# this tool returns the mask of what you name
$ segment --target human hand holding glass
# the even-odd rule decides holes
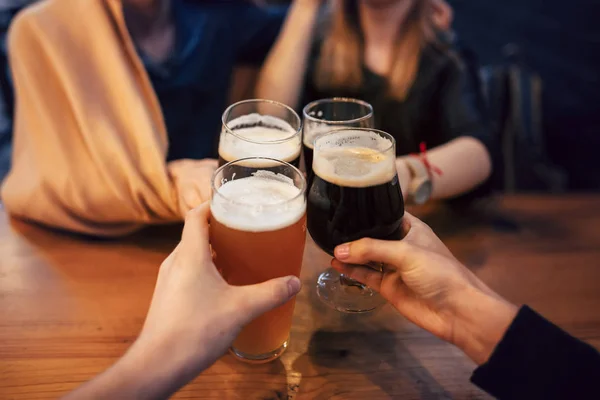
[[[210,238],[215,257],[215,264],[227,282],[233,286],[250,285],[286,275],[300,276],[306,233],[306,200],[305,196],[306,182],[301,172],[291,164],[270,158],[253,157],[230,162],[217,170],[213,178],[211,209],[212,217],[210,229]],[[292,321],[294,301],[290,301],[252,321],[243,328],[231,347],[231,353],[239,359],[254,363],[270,361],[280,356],[287,347]]]
[[[334,247],[340,244],[365,237],[388,240],[400,240],[402,236],[401,224],[404,211],[404,202],[398,182],[395,164],[395,140],[391,135],[374,129],[362,128],[342,128],[318,137],[314,142],[313,181],[308,197],[308,229],[315,243],[328,254],[333,255]],[[318,295],[325,303],[342,312],[357,313],[370,311],[384,302],[373,289],[346,278],[331,268],[320,275],[317,285]]]
[[[119,398],[152,399],[166,398],[210,366],[225,353],[243,327],[265,313],[287,303],[299,292],[301,284],[299,279],[293,275],[284,276],[247,286],[233,286],[227,283],[219,273],[213,262],[209,241],[209,228],[210,210],[208,202],[187,213],[181,241],[160,267],[152,301],[141,333],[125,355],[106,371],[66,396],[65,399]]]
[[[428,226],[406,212],[403,223],[405,235],[402,241],[386,241],[370,239],[363,239],[337,246],[332,264],[335,269],[378,291],[386,300],[411,322],[460,348],[477,363],[481,364],[487,360],[515,316],[518,308],[490,289],[454,257],[448,249]],[[372,261],[383,263],[383,271],[376,271],[359,265]]]

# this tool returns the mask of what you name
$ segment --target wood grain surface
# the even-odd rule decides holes
[[[142,325],[160,264],[177,242],[181,227],[155,227],[122,240],[99,240],[68,235],[7,218],[6,213],[0,212],[0,399],[53,399],[96,375],[117,359],[134,340]],[[327,308],[315,297],[314,284],[316,277],[329,263],[329,259],[309,239],[306,249],[302,277],[304,284],[295,312],[290,348],[279,361],[260,366],[244,365],[227,355],[174,396],[183,399],[477,399],[488,397],[468,381],[475,365],[458,350],[410,324],[388,306],[368,315],[345,315]],[[436,205],[410,210],[431,225],[460,259],[491,287],[516,303],[526,303],[574,335],[600,348],[600,195],[554,197],[518,196],[499,199],[492,204],[458,213],[447,206]]]

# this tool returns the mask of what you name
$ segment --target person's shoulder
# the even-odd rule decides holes
[[[464,64],[456,50],[453,46],[440,41],[427,44],[424,48],[422,52],[419,69],[419,73],[421,80],[430,83],[438,82],[442,83],[459,78],[464,70]]]
[[[455,72],[460,71],[463,67],[463,63],[456,49],[452,45],[439,41],[433,42],[426,45],[423,50],[421,60],[421,65],[426,68],[435,71],[439,73],[444,72]]]
[[[51,13],[54,6],[55,1],[43,1],[36,4],[33,4],[21,10],[12,20],[8,32],[8,47],[12,49],[19,49],[25,45],[17,43],[18,42],[26,41],[35,35],[36,29],[44,19],[46,14]]]
[[[17,38],[30,35],[34,35],[43,32],[44,35],[51,37],[53,33],[60,32],[65,25],[65,21],[70,20],[74,21],[83,19],[87,13],[95,12],[101,3],[96,0],[44,0],[30,5],[19,12],[12,21],[9,30],[9,37]]]

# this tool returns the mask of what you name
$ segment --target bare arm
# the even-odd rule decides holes
[[[443,145],[434,148],[427,152],[427,157],[430,163],[441,170],[442,175],[432,173],[433,189],[432,198],[437,199],[450,198],[469,191],[485,181],[490,176],[492,167],[490,155],[482,142],[473,137],[461,136]],[[410,156],[405,156],[397,158],[397,167],[401,186],[404,192],[410,183],[410,173],[404,160]]]
[[[143,400],[165,399],[216,361],[228,348],[245,325],[264,313],[290,300],[300,291],[301,283],[298,278],[292,276],[277,278],[251,286],[230,286],[223,279],[212,260],[212,254],[209,244],[209,227],[210,211],[208,202],[187,213],[181,242],[160,267],[154,293],[144,326],[138,338],[125,355],[104,373],[65,396],[64,400],[136,399]]]
[[[300,97],[309,54],[314,36],[314,26],[316,22],[321,0],[295,0],[292,5],[279,37],[269,54],[260,73],[256,88],[256,97],[279,101],[293,108],[297,107]]]
[[[144,346],[136,342],[123,358],[110,368],[95,378],[65,396],[63,400],[89,399],[94,400],[123,398],[151,400],[167,398],[179,388],[194,377],[197,371],[188,371],[180,366],[169,364],[170,356],[168,352],[163,352],[161,348],[143,348]]]

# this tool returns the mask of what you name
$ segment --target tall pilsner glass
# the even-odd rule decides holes
[[[226,164],[217,170],[213,177],[213,194],[211,204],[210,240],[215,256],[215,264],[227,282],[232,285],[251,285],[279,277],[300,274],[306,235],[306,183],[302,173],[289,163],[267,158],[245,158]],[[291,301],[262,315],[243,328],[229,351],[240,360],[257,363],[270,361],[280,356],[287,347],[291,327],[295,301]]]
[[[317,137],[314,143],[313,182],[308,195],[308,229],[315,243],[331,256],[337,245],[367,237],[384,240],[400,240],[402,236],[402,220],[404,213],[404,203],[398,180],[395,164],[395,140],[390,134],[373,129],[345,128]],[[318,295],[324,302],[342,312],[357,313],[370,311],[383,303],[383,299],[373,290],[341,275],[335,269],[329,269],[319,276],[317,287]]]

